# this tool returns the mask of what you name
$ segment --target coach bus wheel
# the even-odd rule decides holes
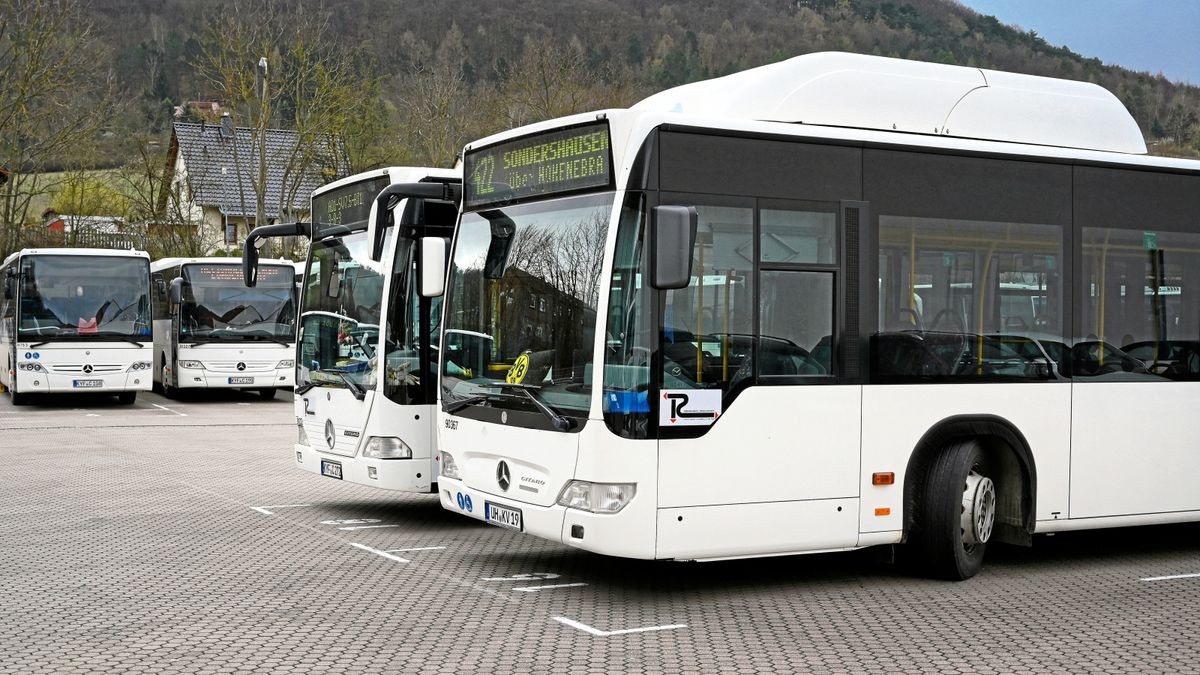
[[[996,487],[984,467],[982,450],[974,440],[957,441],[936,457],[929,469],[926,484],[926,493],[921,501],[919,528],[916,538],[928,572],[937,577],[962,581],[974,576],[981,568],[987,544],[992,534],[996,516]]]
[[[264,388],[259,391],[261,397],[265,400],[271,400],[275,398],[278,389],[271,387],[273,388]]]
[[[169,384],[169,371],[164,358],[164,364],[161,370],[161,392],[164,397],[171,399],[175,398],[177,390]]]
[[[29,395],[23,393],[11,392],[11,397],[12,405],[17,406],[21,406],[29,404]]]
[[[131,392],[121,392],[117,395],[118,401],[121,405],[131,405],[135,403],[137,395],[136,390]]]

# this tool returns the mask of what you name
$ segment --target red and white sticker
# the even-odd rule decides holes
[[[659,422],[662,427],[683,426],[708,426],[713,424],[722,412],[722,392],[717,389],[691,389],[689,390],[663,390],[659,405]]]

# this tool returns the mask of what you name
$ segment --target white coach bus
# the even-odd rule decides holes
[[[4,366],[0,370],[0,381],[11,394],[14,405],[26,404],[31,394],[114,393],[123,404],[133,404],[138,392],[151,389],[152,377],[149,255],[142,251],[75,248],[54,249],[25,249],[9,255],[0,268],[4,299],[0,300],[0,351]]]
[[[1096,85],[976,69],[825,52],[665,91],[626,110],[609,110],[530,125],[473,143],[465,151],[463,210],[448,274],[440,392],[441,501],[446,509],[598,553],[638,558],[702,560],[840,550],[902,543],[928,574],[961,580],[978,572],[989,541],[1030,544],[1033,533],[1200,520],[1200,428],[1190,423],[1200,404],[1200,162],[1146,156],[1141,131],[1115,96]]]
[[[312,224],[263,226],[251,233],[244,248],[245,274],[254,275],[255,252],[265,237],[291,235],[312,237],[306,273],[302,281],[296,350],[295,404],[298,438],[293,448],[298,467],[327,477],[386,489],[429,493],[436,485],[438,455],[434,447],[436,350],[440,326],[440,298],[422,296],[423,248],[430,247],[436,259],[429,291],[436,296],[441,293],[448,244],[456,217],[460,175],[457,171],[425,168],[388,168],[347,177],[314,191],[311,204]],[[377,221],[371,215],[375,203],[386,217]]]
[[[155,383],[167,397],[174,397],[181,388],[229,388],[257,391],[264,399],[273,399],[279,387],[292,387],[294,380],[294,344],[296,308],[294,263],[287,260],[262,260],[256,288],[244,286],[240,258],[209,257],[205,258],[166,258],[152,262]]]

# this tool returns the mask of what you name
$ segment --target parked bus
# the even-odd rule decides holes
[[[0,382],[11,393],[13,405],[24,405],[33,394],[114,393],[122,404],[134,404],[138,392],[151,389],[152,378],[149,256],[144,251],[76,248],[25,249],[9,255],[0,268],[0,279],[3,283],[3,299],[0,303],[0,351],[3,361]]]
[[[1139,127],[1113,95],[1092,84],[858,55],[825,52],[668,90],[632,106],[537,123],[474,142],[465,149],[463,210],[449,267],[440,376],[441,501],[448,510],[590,551],[633,558],[703,560],[841,550],[897,544],[930,575],[959,579],[976,574],[989,541],[1030,544],[1034,533],[1199,520],[1200,429],[1188,423],[1200,403],[1200,385],[1186,374],[1200,359],[1166,354],[1200,338],[1200,162],[1147,156]],[[1155,370],[1113,345],[1165,354]]]
[[[173,397],[183,388],[229,388],[257,391],[265,400],[274,398],[279,387],[292,387],[294,380],[294,342],[296,309],[294,265],[288,260],[262,260],[258,284],[254,289],[243,284],[240,258],[212,257],[204,258],[166,258],[151,263],[152,284],[154,288],[154,382],[166,396]]]
[[[458,171],[424,168],[391,168],[355,175],[324,186],[312,193],[312,224],[266,226],[253,231],[244,246],[247,274],[253,274],[254,252],[266,236],[309,235],[311,245],[301,292],[296,350],[295,409],[298,437],[293,449],[298,467],[323,476],[386,489],[427,493],[435,489],[438,455],[434,447],[436,349],[440,326],[440,298],[422,296],[423,248],[437,255],[436,269],[430,270],[431,292],[440,295],[448,244],[457,214]],[[371,219],[372,205],[381,200],[382,219]],[[385,192],[393,184],[410,188]]]

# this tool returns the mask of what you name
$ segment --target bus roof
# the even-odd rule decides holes
[[[355,174],[332,182],[322,186],[314,191],[312,195],[316,196],[331,190],[367,179],[380,176],[387,176],[391,183],[418,182],[428,178],[461,180],[461,170],[425,167],[388,167]]]
[[[675,87],[653,95],[632,106],[636,110],[673,112],[711,117],[782,122],[926,134],[1145,155],[1146,148],[1140,128],[1120,101],[1110,91],[1091,83],[958,66],[837,52],[810,53],[726,76]]]
[[[156,260],[151,263],[151,271],[156,272],[179,265],[200,263],[205,264],[227,264],[240,266],[242,262],[241,257],[175,257],[173,258],[164,258]],[[268,265],[278,265],[293,266],[293,261],[284,259],[261,259],[259,264]]]
[[[3,265],[7,265],[20,257],[32,255],[96,256],[119,257],[130,257],[143,258],[149,260],[149,254],[145,251],[133,249],[80,248],[26,248],[12,253],[4,260]]]

